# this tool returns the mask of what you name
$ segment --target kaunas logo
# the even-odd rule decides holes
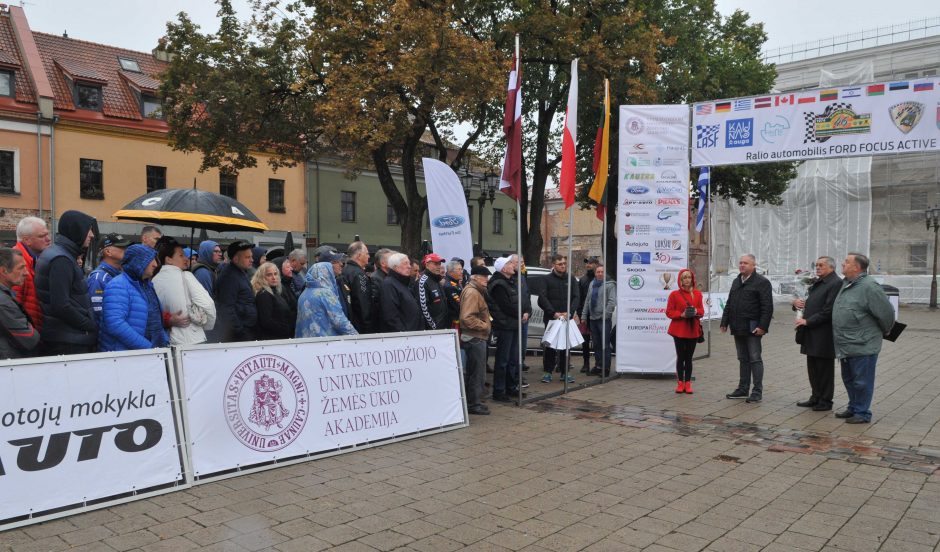
[[[309,394],[307,384],[295,366],[285,359],[276,355],[262,354],[247,359],[236,367],[229,378],[224,393],[225,417],[234,436],[246,447],[261,452],[276,451],[289,445],[299,437],[309,417]]]

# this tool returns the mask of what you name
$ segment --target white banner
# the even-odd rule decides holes
[[[706,166],[936,151],[940,150],[940,80],[930,79],[846,86],[754,97],[723,100],[695,104],[693,108],[692,166]]]
[[[666,333],[669,322],[664,313],[668,294],[677,287],[677,272],[688,265],[689,192],[690,188],[688,155],[689,109],[685,105],[620,106],[619,192],[620,204],[617,217],[618,247],[617,372],[672,373],[675,369],[675,352],[672,338]]]
[[[459,365],[456,354],[456,333],[450,330],[439,332],[282,342],[200,346],[180,351],[188,434],[195,477],[204,478],[214,473],[271,461],[312,455],[466,422]]]
[[[182,481],[180,442],[173,414],[167,368],[167,350],[143,352],[87,355],[79,357],[47,357],[47,362],[19,361],[5,362],[0,375],[0,520],[26,515],[100,499]]]
[[[458,175],[446,164],[435,159],[423,158],[423,164],[433,251],[448,260],[455,257],[462,259],[468,266],[473,254],[472,234],[465,194]]]

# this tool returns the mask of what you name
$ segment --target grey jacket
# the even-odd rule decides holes
[[[591,300],[594,287],[597,285],[597,280],[593,280],[587,288],[586,296],[582,299],[584,303],[582,318],[589,320],[593,319],[596,320],[601,319],[602,315],[601,309],[592,310]],[[611,318],[616,307],[617,299],[617,295],[616,282],[608,279],[604,283],[606,290],[606,306],[603,310],[604,317]],[[598,303],[602,305],[603,299],[604,289],[598,289]]]
[[[865,272],[853,281],[845,281],[834,303],[832,314],[832,324],[836,358],[844,358],[874,355],[880,352],[884,335],[889,332],[895,320],[894,311],[892,306],[880,285]]]
[[[35,330],[26,313],[20,304],[15,301],[13,293],[8,287],[0,284],[0,326],[0,359],[14,359],[32,356],[40,339],[39,332]]]

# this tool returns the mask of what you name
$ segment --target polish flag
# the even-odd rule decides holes
[[[562,142],[562,150],[561,173],[559,188],[560,194],[565,203],[565,208],[569,208],[573,205],[575,196],[576,174],[577,119],[577,99],[578,95],[577,64],[577,58],[572,61],[571,68],[571,81],[569,91]]]

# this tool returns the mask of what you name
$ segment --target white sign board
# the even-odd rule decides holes
[[[247,468],[256,464],[302,457],[466,422],[455,331],[446,331],[394,335],[203,346],[183,349],[180,354],[187,423],[194,477],[204,478],[218,472]]]
[[[467,265],[473,256],[472,234],[466,199],[459,177],[448,165],[435,159],[423,158],[423,165],[427,196],[429,220],[433,251],[446,259],[461,258]]]
[[[47,362],[19,361],[5,362],[0,372],[0,487],[0,520],[40,513],[48,510],[183,481],[177,426],[174,421],[167,367],[168,350],[156,350],[138,353],[84,355],[80,357],[46,357]]]
[[[876,83],[698,103],[693,106],[692,166],[708,166],[936,151],[940,151],[940,81],[936,77],[929,79]]]
[[[689,184],[688,146],[689,109],[684,105],[620,106],[620,144],[618,177],[620,205],[617,211],[618,254],[617,289],[617,372],[670,373],[675,371],[675,352],[672,338],[666,333],[670,320],[664,315],[668,294],[677,288],[676,278],[679,270],[688,266]]]

